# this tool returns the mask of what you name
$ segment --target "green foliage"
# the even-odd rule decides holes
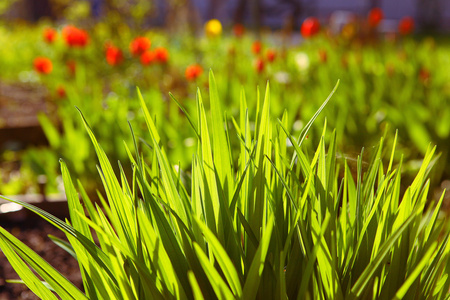
[[[337,158],[336,132],[325,144],[326,124],[315,152],[309,153],[306,146],[308,130],[329,99],[325,102],[297,138],[290,134],[288,112],[284,112],[281,119],[275,121],[270,115],[271,97],[268,83],[261,106],[248,108],[245,92],[241,91],[239,120],[231,120],[223,110],[213,72],[209,76],[209,113],[199,90],[197,93],[195,117],[186,116],[198,141],[196,152],[192,154],[191,170],[187,173],[168,159],[167,150],[145,100],[138,91],[141,106],[148,129],[147,142],[139,143],[131,129],[134,144],[125,144],[133,172],[128,178],[121,167],[116,172],[83,115],[82,119],[97,154],[105,198],[101,197],[101,205],[92,202],[81,185],[73,183],[65,161],[60,161],[70,212],[70,221],[64,222],[28,204],[10,199],[37,213],[66,233],[71,246],[62,244],[76,255],[84,282],[85,296],[29,249],[4,230],[0,229],[0,246],[23,280],[39,296],[50,300],[55,293],[63,299],[348,299],[444,299],[450,287],[449,268],[449,225],[439,214],[443,196],[436,205],[426,205],[430,183],[427,177],[434,162],[434,148],[428,148],[421,167],[413,182],[405,191],[401,191],[401,165],[394,166],[395,141],[389,163],[385,165],[382,158],[384,138],[375,151],[367,169],[363,171],[362,153],[358,157],[356,170],[352,170],[346,161]],[[249,118],[249,109],[255,109],[255,120]],[[44,283],[28,269],[27,264],[36,271]],[[230,146],[235,139],[239,144],[238,148]],[[148,148],[145,156],[139,147]],[[91,230],[95,231],[98,241],[94,240]]]
[[[134,92],[135,86],[139,86],[159,128],[170,161],[179,161],[181,168],[189,168],[191,161],[191,148],[193,141],[188,126],[183,126],[178,108],[167,96],[169,90],[177,95],[180,103],[194,116],[196,111],[196,86],[207,86],[209,76],[201,75],[194,84],[185,79],[184,73],[187,66],[193,63],[217,70],[218,84],[217,88],[222,97],[222,107],[231,118],[239,119],[239,97],[241,85],[251,86],[262,85],[268,80],[272,81],[271,97],[278,100],[271,103],[271,114],[281,116],[285,109],[291,113],[286,125],[296,135],[303,124],[298,120],[306,120],[316,111],[337,77],[344,82],[327,110],[329,128],[336,129],[337,147],[344,153],[355,156],[362,147],[372,147],[378,143],[379,136],[390,128],[398,130],[397,146],[406,161],[420,160],[424,155],[430,142],[437,145],[437,152],[441,154],[441,163],[434,169],[433,184],[439,184],[450,176],[449,144],[450,130],[450,98],[448,60],[450,49],[448,39],[419,38],[413,39],[404,37],[395,41],[381,38],[373,41],[357,38],[349,39],[343,35],[329,37],[319,36],[298,45],[292,45],[289,38],[278,40],[270,32],[261,36],[262,52],[256,55],[250,50],[255,38],[249,33],[239,38],[225,34],[216,39],[190,34],[143,27],[134,13],[156,13],[156,8],[145,1],[108,0],[108,13],[94,24],[82,19],[75,23],[88,31],[91,40],[85,48],[75,49],[67,46],[61,33],[63,26],[42,21],[39,25],[9,24],[0,25],[0,43],[9,45],[0,49],[0,80],[22,82],[25,86],[42,84],[48,88],[48,98],[57,109],[57,118],[52,125],[40,118],[48,139],[60,141],[51,144],[50,150],[57,156],[65,159],[72,173],[83,182],[89,195],[95,194],[89,184],[97,179],[96,169],[88,163],[96,157],[80,121],[73,111],[73,105],[80,107],[96,131],[96,135],[110,159],[125,161],[128,157],[122,146],[123,137],[131,143],[126,121],[131,118],[137,138],[145,135],[145,124]],[[129,50],[129,44],[136,36],[145,36],[151,39],[151,51],[161,46],[168,50],[169,58],[166,64],[155,63],[145,66]],[[40,75],[33,71],[33,59],[37,56],[49,57],[54,65],[52,74]],[[105,44],[112,44],[121,49],[124,58],[122,64],[110,66],[105,58]],[[53,0],[63,6],[83,12],[86,1]],[[50,44],[43,41],[42,34],[45,27],[53,27],[58,33],[55,42]],[[313,126],[310,131],[310,140],[318,144],[322,135],[320,126]],[[404,163],[406,182],[417,170],[414,163]],[[252,108],[257,107],[255,91],[249,90],[247,105]],[[264,58],[265,67],[262,72],[255,71],[254,64],[257,58]],[[277,53],[276,59],[270,63],[265,56],[269,48]],[[256,116],[256,108],[248,111],[252,126]],[[68,97],[58,96],[57,88],[64,88]],[[388,133],[385,143],[390,147],[393,141]],[[67,67],[68,63],[76,63],[76,72]],[[241,146],[231,138],[231,148]],[[61,130],[57,136],[49,124]],[[58,167],[45,173],[58,173]],[[81,151],[70,151],[75,144]],[[394,159],[396,163],[401,159],[397,153]],[[124,166],[126,174],[132,173]]]

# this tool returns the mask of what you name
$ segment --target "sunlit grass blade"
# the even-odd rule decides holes
[[[23,201],[11,199],[0,195],[0,198],[16,203],[35,213],[57,227],[61,230],[77,239],[83,246],[92,257],[97,264],[105,271],[107,275],[112,281],[113,284],[115,280],[113,274],[108,266],[109,259],[107,255],[92,242],[92,241],[85,237],[71,226],[66,223],[55,217],[49,213],[33,205]]]
[[[318,116],[322,111],[328,103],[333,95],[337,89],[339,85],[340,82],[339,79],[331,92],[327,98],[313,116],[308,122],[302,130],[299,136],[298,141],[298,146],[300,147],[305,139],[312,125]],[[294,163],[296,158],[296,157],[295,153],[291,161],[291,168]]]
[[[217,90],[217,86],[213,72],[210,69],[209,76],[210,97],[212,128],[213,146],[214,158],[214,165],[217,171],[218,177],[222,187],[225,196],[225,200],[230,201],[230,196],[234,188],[234,177],[232,173],[232,165],[230,153],[231,153],[229,142],[227,138],[227,127],[224,123],[224,115],[222,111]]]
[[[109,204],[113,217],[111,221],[114,225],[114,227],[122,241],[127,242],[130,248],[136,248],[136,235],[137,231],[135,222],[133,220],[133,211],[134,204],[131,198],[123,194],[117,178],[106,154],[98,142],[91,128],[81,111],[79,111],[82,120],[94,146],[100,165],[100,173],[107,196],[109,200]]]
[[[0,233],[2,242],[7,241],[12,250],[13,250],[43,278],[55,291],[60,296],[65,299],[87,299],[87,297],[77,288],[48,263],[33,251],[5,230],[0,227]],[[25,270],[23,264],[21,267],[24,276],[23,280],[30,280]],[[35,279],[33,284],[37,284]],[[16,263],[20,263],[17,259]]]
[[[77,257],[72,245],[66,241],[62,239],[52,235],[47,236],[57,245],[68,253],[75,259],[77,259]]]
[[[211,264],[206,255],[197,243],[194,243],[194,248],[198,258],[215,292],[218,299],[233,299],[233,295],[231,291],[228,286],[216,270]]]
[[[322,240],[326,229],[327,229],[330,218],[328,214],[323,223],[319,234],[317,238],[318,242],[315,243],[313,247],[310,251],[308,257],[308,261],[304,271],[302,274],[302,279],[301,284],[299,290],[298,297],[302,298],[306,296],[308,286],[314,271],[314,264],[318,263],[316,260],[320,247],[323,247]]]
[[[192,271],[189,271],[188,274],[189,281],[190,281],[193,292],[194,299],[199,300],[203,300],[204,298],[199,285]]]
[[[218,186],[217,184],[215,167],[213,158],[213,154],[210,139],[210,133],[205,110],[201,94],[199,90],[197,90],[197,100],[198,120],[201,139],[199,145],[199,154],[201,166],[204,178],[204,185],[203,194],[205,205],[211,208],[214,213],[214,218],[208,214],[206,215],[207,219],[206,219],[208,227],[218,233],[220,224],[219,221],[219,215],[220,203]]]
[[[35,294],[42,299],[56,300],[57,298],[37,277],[22,260],[19,255],[14,252],[13,248],[9,244],[6,237],[3,234],[4,230],[0,227],[0,247],[7,258],[15,270],[23,281],[30,289]]]
[[[436,241],[427,251],[418,264],[412,271],[410,275],[406,279],[400,288],[395,295],[395,299],[403,299],[411,286],[416,280],[426,265],[428,262],[429,264],[430,259],[434,252],[437,246],[437,245]]]
[[[242,299],[255,299],[259,286],[267,255],[269,248],[270,241],[272,237],[272,232],[274,224],[274,220],[272,216],[267,222],[267,224],[263,232],[260,242],[249,269],[247,275],[243,289],[243,295]]]
[[[380,248],[380,250],[376,257],[367,265],[364,271],[352,287],[351,292],[350,299],[354,299],[360,296],[363,291],[374,273],[391,250],[393,245],[395,244],[402,235],[405,230],[409,227],[410,223],[414,220],[415,216],[416,215],[412,214],[390,237]]]
[[[200,137],[200,135],[197,127],[193,119],[187,111],[181,104],[173,95],[172,93],[169,93],[169,95],[174,102],[175,100],[175,102],[182,111],[186,116],[197,137]]]
[[[209,246],[212,250],[213,254],[226,278],[227,282],[230,286],[232,292],[235,297],[240,298],[242,295],[242,289],[239,277],[235,266],[229,258],[227,253],[218,240],[214,235],[209,229],[209,228],[200,221],[196,220],[197,223],[201,229]]]
[[[270,181],[270,176],[271,174],[269,165],[265,157],[271,154],[271,133],[270,110],[270,90],[269,83],[267,83],[261,115],[261,118],[257,129],[258,133],[255,157],[255,163],[256,173],[253,180],[253,189],[254,197],[250,198],[247,203],[246,214],[245,216],[253,233],[257,233],[266,221],[265,209],[267,208],[266,203],[267,199],[266,190],[266,183]],[[256,249],[251,249],[250,256],[250,257],[254,256],[251,253]]]

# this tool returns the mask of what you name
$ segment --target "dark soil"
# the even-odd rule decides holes
[[[22,241],[52,265],[79,288],[82,289],[82,281],[78,264],[76,260],[64,250],[52,242],[47,236],[50,234],[66,240],[64,233],[43,220],[34,218],[35,219],[29,219],[25,222],[18,223],[1,221],[0,225]],[[20,279],[2,252],[0,252],[0,300],[27,299],[40,299],[30,291],[25,285],[8,283],[5,281],[8,279]]]

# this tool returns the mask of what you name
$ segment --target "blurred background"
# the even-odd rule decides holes
[[[3,0],[0,9],[3,18],[10,20],[15,20],[19,19],[36,22],[43,18],[49,18],[53,20],[59,20],[65,17],[80,15],[88,15],[95,19],[105,18],[111,10],[131,18],[145,14],[145,26],[173,26],[174,22],[183,24],[187,18],[199,26],[211,19],[217,19],[226,25],[237,23],[242,23],[255,28],[268,26],[273,29],[279,29],[285,27],[288,22],[292,22],[295,28],[299,28],[304,18],[313,15],[322,20],[333,20],[337,22],[344,22],[349,18],[356,16],[366,15],[371,8],[378,7],[383,10],[385,18],[381,23],[382,30],[395,30],[397,21],[406,15],[414,17],[418,31],[425,31],[448,32],[450,28],[450,0],[401,0],[397,1],[381,0],[236,0],[128,0],[86,0],[80,1],[58,0]],[[139,12],[135,7],[140,6]]]

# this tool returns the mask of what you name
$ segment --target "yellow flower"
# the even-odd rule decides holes
[[[222,31],[222,26],[219,20],[215,19],[210,19],[205,25],[205,32],[208,37],[216,37],[221,35]]]

